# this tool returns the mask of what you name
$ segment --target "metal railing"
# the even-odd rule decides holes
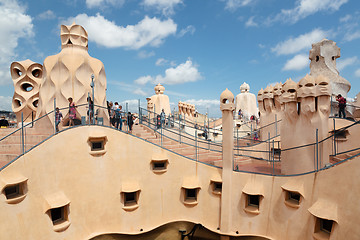
[[[339,145],[337,139],[341,131],[349,131],[351,127],[359,126],[359,121],[355,122],[350,122],[350,124],[342,128],[337,129],[325,139],[319,140],[317,137],[315,142],[285,149],[281,149],[280,141],[275,140],[279,135],[269,137],[265,141],[255,140],[248,136],[234,139],[234,146],[233,169],[234,171],[273,175],[285,176],[280,172],[282,155],[292,151],[310,151],[314,152],[313,163],[314,161],[314,170],[308,172],[289,175],[288,176],[301,175],[323,170],[358,156],[360,151],[360,147],[339,149]],[[191,121],[183,122],[180,116],[177,120],[174,116],[168,116],[162,119],[158,120],[158,114],[139,107],[139,111],[135,114],[139,119],[139,123],[146,130],[153,133],[154,138],[150,139],[142,139],[155,145],[159,146],[177,154],[192,160],[217,167],[221,166],[222,162],[222,144],[217,142],[206,140],[199,126],[195,126]],[[52,121],[54,125],[53,128],[41,134],[35,131],[37,126],[46,118],[55,120],[55,110],[54,110],[29,123],[22,122],[19,128],[8,134],[0,139],[0,143],[5,149],[4,145],[13,143],[13,159],[0,169],[1,170],[23,155],[53,136],[60,132],[73,128],[64,126],[63,130],[56,132],[55,121]],[[99,125],[114,128],[110,122],[106,122],[96,113],[101,109],[108,111],[106,107],[94,105],[94,115],[77,116],[81,122],[73,127],[88,125]],[[345,156],[336,162],[325,165],[319,162],[319,146],[324,143],[331,143],[332,147],[330,157],[339,156]],[[141,138],[134,133],[130,132],[128,124],[126,124],[128,117],[128,108],[126,106],[122,116],[123,126],[123,130],[134,137]],[[89,109],[88,103],[77,106],[77,109],[84,108]],[[193,129],[193,135],[185,131],[187,127]],[[59,109],[63,113],[67,112],[69,107]],[[216,131],[216,129],[208,129],[208,135],[212,131]]]

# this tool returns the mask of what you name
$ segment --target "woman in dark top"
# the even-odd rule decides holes
[[[132,112],[128,112],[127,121],[129,129],[130,134],[131,133],[133,124],[134,123],[133,119],[134,121],[133,117],[134,118],[132,114],[130,113]]]

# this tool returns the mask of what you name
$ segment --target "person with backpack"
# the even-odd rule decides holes
[[[344,119],[345,118],[346,118],[345,110],[346,106],[346,99],[344,97],[343,98],[341,94],[338,94],[337,98],[336,96],[336,101],[338,101],[339,105],[339,115],[340,119],[342,114]]]
[[[115,121],[114,119],[115,124],[115,128],[118,129],[122,130],[122,114],[121,109],[122,111],[122,106],[119,106],[117,101],[116,103],[115,101]],[[119,127],[120,125],[120,129]]]

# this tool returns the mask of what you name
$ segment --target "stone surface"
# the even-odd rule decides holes
[[[155,89],[155,95],[151,96],[150,99],[152,100],[147,100],[149,105],[149,102],[150,101],[153,106],[153,110],[156,114],[160,114],[163,108],[166,115],[172,114],[171,113],[169,98],[168,96],[164,94],[165,88],[166,87],[162,86],[159,82],[159,84],[155,86],[154,91]]]
[[[244,120],[250,120],[250,117],[254,115],[257,119],[258,117],[258,110],[256,102],[256,96],[248,91],[250,91],[250,87],[245,81],[240,87],[240,89],[241,93],[236,96],[235,106],[235,114],[236,116],[241,108]]]
[[[106,108],[106,77],[103,63],[99,60],[91,57],[88,53],[87,42],[87,34],[84,28],[79,25],[72,24],[71,26],[61,26],[61,45],[62,49],[60,53],[46,58],[43,65],[44,69],[44,73],[39,96],[39,105],[36,117],[38,118],[54,110],[54,98],[56,98],[56,106],[60,108],[68,107],[69,103],[67,98],[72,97],[76,105],[87,104],[87,98],[89,93],[92,97],[91,80],[92,73],[94,76],[94,95],[95,97],[94,104],[102,106]],[[87,111],[86,107],[77,108],[77,119],[87,115]],[[105,122],[108,117],[107,109],[98,109],[98,117],[103,117]],[[53,124],[54,120],[54,116],[49,116],[42,121],[41,125]],[[66,123],[66,118],[67,111],[63,111],[64,118]]]
[[[29,122],[33,121],[38,107],[39,97],[39,89],[42,77],[43,69],[42,65],[38,63],[33,62],[28,59],[27,60],[18,62],[13,62],[10,67],[11,76],[13,81],[14,87],[14,95],[12,101],[12,109],[16,116],[17,122],[20,123],[21,121],[21,113],[23,113],[23,117],[25,122]]]
[[[336,96],[340,93],[345,98],[351,87],[351,84],[347,80],[340,76],[338,71],[336,67],[336,59],[340,57],[340,48],[336,46],[336,44],[333,40],[324,39],[319,42],[314,44],[313,43],[309,55],[309,59],[311,60],[310,67],[310,75],[314,77],[322,75],[328,78],[330,82],[332,92],[332,96]]]

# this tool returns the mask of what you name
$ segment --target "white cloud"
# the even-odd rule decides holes
[[[153,51],[148,52],[146,51],[141,51],[139,52],[138,53],[138,57],[142,59],[148,58],[154,56],[155,54],[155,52]]]
[[[89,8],[103,8],[108,6],[113,7],[120,7],[124,4],[125,0],[86,0],[86,6]]]
[[[140,85],[144,85],[148,83],[156,84],[158,83],[171,85],[187,83],[188,82],[194,82],[202,79],[203,78],[197,68],[197,66],[192,63],[191,59],[189,59],[184,63],[180,64],[176,67],[172,67],[165,70],[165,76],[159,75],[155,77],[149,76],[144,76],[140,77],[134,81],[134,83]],[[161,64],[168,60],[163,59],[159,59],[156,63]]]
[[[341,22],[347,22],[352,19],[352,16],[349,14],[346,15],[338,20]]]
[[[156,66],[160,66],[165,65],[168,61],[167,60],[163,58],[159,58],[159,60],[158,58],[155,64]]]
[[[10,75],[9,69],[11,62],[16,60],[17,55],[16,50],[20,38],[30,38],[34,35],[33,32],[33,26],[31,17],[25,13],[25,8],[16,1],[12,0],[2,0],[0,3],[0,85],[8,84],[12,83]]]
[[[340,71],[347,67],[348,66],[355,64],[359,61],[358,60],[357,56],[356,56],[349,58],[339,59],[337,62],[337,69]]]
[[[225,0],[226,2],[225,9],[227,10],[234,11],[239,8],[242,7],[249,5],[249,4],[254,1],[252,0]]]
[[[0,96],[0,110],[12,111],[12,97],[6,96]]]
[[[134,90],[133,93],[138,95],[147,96],[148,94],[146,92],[139,88],[138,88]]]
[[[156,62],[155,65],[158,66],[166,66],[164,65],[176,66],[176,63],[174,61],[170,61],[163,58],[159,58]]]
[[[183,0],[143,0],[142,4],[146,7],[149,7],[157,9],[157,10],[162,12],[163,15],[168,16],[174,14],[174,10],[175,6],[183,3]]]
[[[303,34],[295,38],[290,37],[290,38],[282,42],[278,43],[275,47],[270,50],[278,55],[282,55],[293,54],[305,49],[311,49],[312,44],[321,40],[326,37],[329,33],[326,32],[320,29],[314,29],[314,30],[308,33]]]
[[[355,74],[355,76],[360,78],[360,69],[357,69],[354,74]]]
[[[306,68],[308,65],[309,67],[309,59],[307,55],[301,54],[295,55],[292,59],[288,60],[282,70],[284,71],[293,70],[300,70]]]
[[[254,21],[254,17],[256,16],[251,16],[245,24],[246,27],[256,27],[259,25],[255,22]]]
[[[153,77],[152,77],[148,75],[149,76],[143,76],[135,80],[134,82],[139,85],[144,85],[150,82],[153,82],[154,81]]]
[[[343,40],[346,42],[349,42],[360,38],[360,31],[348,31],[344,36]]]
[[[46,20],[55,19],[56,17],[55,13],[53,11],[49,10],[46,11],[41,13],[40,13],[37,18],[41,20]]]
[[[67,22],[71,24],[74,20],[78,24],[84,26],[88,33],[90,41],[95,41],[98,45],[108,47],[108,48],[123,47],[131,49],[138,49],[149,45],[155,47],[157,47],[162,44],[167,37],[176,34],[177,26],[171,18],[163,21],[156,18],[157,17],[150,18],[146,15],[145,18],[135,25],[128,25],[125,27],[116,25],[116,23],[108,20],[98,13],[94,16],[89,16],[86,14],[80,14],[73,18],[68,19]]]
[[[187,82],[194,82],[202,79],[202,77],[196,66],[192,63],[191,59],[188,59],[186,62],[181,64],[174,68],[169,68],[165,70],[165,76],[157,75],[155,79],[155,83],[169,84],[169,85],[186,83]]]
[[[340,7],[344,4],[348,2],[348,0],[298,0],[296,5],[293,9],[282,9],[281,12],[271,21],[276,21],[281,20],[285,22],[295,23],[302,19],[303,19],[310,15],[314,14],[318,12],[333,12],[338,11]]]
[[[178,37],[182,37],[187,33],[189,32],[192,36],[193,35],[195,31],[196,30],[194,26],[190,25],[180,31],[178,35]]]

